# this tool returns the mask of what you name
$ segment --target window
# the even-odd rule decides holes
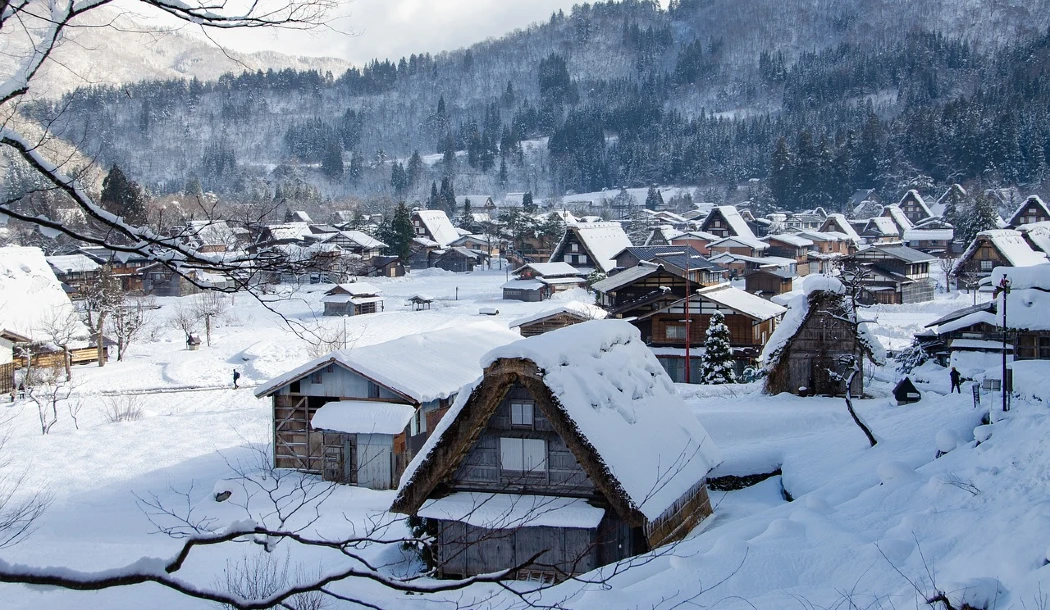
[[[546,459],[546,441],[541,439],[505,438],[500,438],[501,466],[504,471],[525,472],[546,472],[547,468]]]
[[[321,384],[323,380],[323,372],[319,370],[310,374],[310,384]]]
[[[585,254],[581,254],[580,256],[579,254],[579,263],[582,264],[587,264],[588,262],[587,256]]]
[[[669,340],[684,340],[686,337],[685,326],[680,324],[673,324],[665,326],[665,338]]]
[[[570,244],[570,251],[573,252],[579,252],[579,244],[575,243],[571,243],[573,244]]]
[[[297,380],[290,383],[289,392],[292,393],[300,393],[300,380]]]
[[[530,427],[534,425],[534,404],[530,401],[511,401],[511,424],[514,426],[528,426]]]
[[[1038,358],[1046,360],[1046,359],[1050,359],[1050,337],[1038,337],[1038,344],[1039,348],[1038,353]]]
[[[368,397],[371,398],[376,399],[380,398],[380,388],[376,383],[369,381],[368,384]]]
[[[411,431],[412,435],[423,434],[427,432],[427,423],[426,416],[422,407],[416,411],[412,422]]]
[[[980,270],[983,272],[989,272],[993,270],[993,261],[989,260],[980,260]]]

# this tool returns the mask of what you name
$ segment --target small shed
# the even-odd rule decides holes
[[[483,358],[484,377],[465,388],[404,474],[392,511],[422,517],[436,530],[437,573],[444,577],[462,577],[515,568],[542,551],[542,560],[517,572],[518,579],[561,580],[680,540],[712,513],[705,477],[721,460],[721,453],[680,396],[634,327],[623,321],[603,320],[583,323],[494,349]]]
[[[921,394],[909,377],[905,376],[901,381],[897,383],[893,390],[893,394],[897,401],[898,406],[917,402],[921,399]]]
[[[608,315],[605,310],[597,306],[577,301],[571,301],[563,305],[540,311],[532,315],[515,320],[509,325],[511,329],[517,328],[524,338],[541,334],[590,320],[605,319]]]
[[[855,362],[862,372],[865,357],[878,364],[884,363],[884,351],[878,340],[858,314],[846,293],[846,289],[838,279],[822,276],[809,276],[804,283],[804,293],[793,298],[789,304],[787,314],[767,343],[760,358],[766,373],[765,392],[772,394],[788,392],[810,395],[840,395],[846,392],[845,381],[849,373],[848,361]],[[855,395],[863,394],[863,374],[853,376],[850,392]]]
[[[367,260],[366,274],[370,277],[403,277],[406,273],[406,267],[398,256],[376,256]]]
[[[472,272],[476,266],[483,264],[487,257],[486,253],[461,247],[451,247],[447,249],[434,260],[433,267],[442,269],[453,272]]]
[[[324,480],[381,490],[394,488],[396,484],[397,466],[396,459],[404,439],[403,434],[415,414],[415,409],[412,405],[374,400],[344,400],[326,403],[315,411],[311,419],[311,428],[322,432],[322,476]]]
[[[321,300],[324,306],[324,316],[351,316],[372,313],[383,310],[383,300],[378,289],[370,284],[363,282],[353,282],[345,284],[340,284],[325,292]]]
[[[431,306],[434,299],[432,296],[425,294],[416,294],[409,299],[409,303],[413,306],[414,310],[418,311],[431,309]]]

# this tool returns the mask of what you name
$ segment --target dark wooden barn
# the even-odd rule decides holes
[[[521,566],[540,552],[539,560],[517,571],[517,578],[555,582],[681,539],[713,512],[706,488],[706,475],[720,460],[720,454],[633,327],[623,321],[589,321],[497,348],[484,357],[484,377],[467,393],[466,388],[406,472],[392,511],[422,517],[435,534],[436,569],[442,577],[461,577]]]
[[[918,402],[921,398],[921,394],[909,377],[906,376],[900,381],[896,385],[893,390],[893,394],[896,400],[898,405],[908,404]]]
[[[837,279],[812,275],[805,283],[805,294],[794,298],[785,317],[766,345],[761,358],[766,375],[765,392],[772,394],[787,392],[810,395],[839,395],[845,393],[847,377],[854,362],[863,373],[865,358],[880,364],[883,360],[883,350],[877,339],[859,318],[842,285]],[[863,394],[863,374],[856,374],[849,389],[854,396]]]

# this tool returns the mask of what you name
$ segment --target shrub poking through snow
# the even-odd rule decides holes
[[[719,384],[736,383],[734,365],[730,345],[730,332],[725,323],[724,314],[716,311],[711,317],[704,344],[705,350],[702,360],[700,373],[702,384]]]
[[[136,421],[142,418],[143,412],[140,396],[135,395],[119,395],[108,397],[104,400],[103,409],[103,413],[106,420],[110,423]]]

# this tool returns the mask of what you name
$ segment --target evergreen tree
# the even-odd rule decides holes
[[[344,167],[342,155],[342,149],[338,141],[332,139],[329,143],[323,156],[321,168],[324,175],[331,180],[338,180],[342,178],[344,173]]]
[[[392,222],[391,223],[389,235],[385,241],[388,245],[391,252],[403,261],[407,261],[411,253],[410,247],[415,234],[411,219],[411,213],[407,206],[404,202],[400,202],[395,209]]]
[[[794,159],[785,138],[781,137],[777,142],[771,160],[769,184],[769,190],[773,199],[780,208],[791,209],[795,208],[794,170]]]
[[[505,188],[508,182],[508,175],[506,161],[505,157],[501,156],[499,172],[498,177],[499,185]]]
[[[128,179],[119,167],[114,164],[104,180],[100,201],[103,208],[112,213],[123,218],[127,222],[133,224],[142,224],[146,221],[145,202],[145,196],[143,190],[139,184]]]
[[[418,150],[414,150],[405,169],[409,187],[415,186],[423,176],[424,170],[425,168]]]
[[[522,199],[522,203],[523,211],[527,214],[534,214],[537,210],[537,206],[534,202],[532,193],[531,191],[524,193]]]
[[[432,181],[431,191],[427,203],[427,209],[438,209],[441,204],[441,199],[438,191],[436,182]]]
[[[996,229],[999,216],[996,202],[994,198],[983,194],[983,189],[976,185],[968,193],[965,211],[961,215],[961,226],[957,228],[957,232],[965,243],[972,242],[979,232]]]
[[[404,167],[399,161],[395,161],[392,166],[391,175],[391,185],[394,189],[395,193],[395,197],[399,200],[403,198],[404,193],[409,185],[409,180],[408,175]]]
[[[734,364],[730,347],[731,334],[725,323],[724,315],[720,312],[716,311],[711,317],[704,344],[705,351],[702,357],[700,373],[702,384],[720,384],[735,383],[736,379],[734,369]]]
[[[469,198],[465,199],[461,214],[457,217],[457,221],[456,223],[458,227],[473,232],[476,223],[475,223],[472,210],[472,205]]]
[[[348,175],[351,184],[356,185],[360,180],[363,174],[364,168],[364,158],[358,151],[354,151],[351,155],[350,165]]]
[[[457,205],[455,195],[453,181],[447,177],[442,179],[441,187],[438,193],[438,197],[439,203],[438,207],[445,210],[449,218],[455,217]]]
[[[656,210],[663,207],[664,204],[661,193],[657,190],[655,186],[651,186],[648,191],[644,206],[649,210]]]

